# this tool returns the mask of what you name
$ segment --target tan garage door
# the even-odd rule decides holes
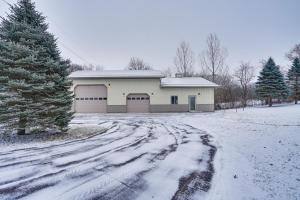
[[[149,96],[146,94],[131,94],[127,96],[127,112],[132,113],[145,113],[149,112],[150,100]]]
[[[75,112],[80,113],[106,113],[107,111],[107,90],[106,86],[102,85],[80,85],[82,86],[77,86],[75,89]]]

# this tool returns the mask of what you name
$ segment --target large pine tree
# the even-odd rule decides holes
[[[28,92],[31,88],[38,87],[38,84],[34,84],[39,81],[36,76],[32,76],[32,72],[31,69],[39,66],[35,59],[36,53],[28,48],[11,42],[6,42],[0,39],[0,109],[0,120],[6,127],[15,128],[15,127],[23,131],[27,127],[35,127],[37,122],[35,119],[37,113],[34,108],[36,106],[33,101],[31,96]]]
[[[293,96],[295,100],[295,104],[297,104],[300,97],[300,62],[299,58],[295,58],[291,67],[288,72],[288,81],[292,95]]]
[[[1,111],[1,116],[9,115],[10,112],[16,109],[21,109],[17,119],[10,127],[18,129],[20,133],[24,133],[25,128],[34,128],[40,130],[45,130],[48,128],[66,131],[69,122],[72,118],[71,106],[73,97],[70,91],[71,81],[67,79],[69,65],[69,61],[62,59],[54,36],[48,32],[48,26],[45,21],[45,17],[41,13],[36,10],[35,5],[31,0],[20,0],[17,4],[10,7],[10,12],[5,19],[3,19],[0,25],[0,39],[3,45],[4,51],[1,61],[2,70],[10,73],[6,74],[0,71],[0,79],[4,79],[8,78],[8,85],[2,89],[4,94],[13,94],[17,93],[14,103],[11,103],[11,98],[5,98],[2,102],[6,108]],[[20,64],[20,57],[15,57],[15,48],[20,49],[26,49],[31,54],[28,58],[24,55],[26,62]],[[7,123],[6,118],[2,117],[2,122]],[[10,60],[11,64],[7,64],[5,60]],[[13,75],[15,69],[19,75]]]
[[[284,81],[284,77],[282,73],[280,71],[279,66],[276,65],[272,58],[268,58],[270,59],[267,61],[263,67],[262,71],[261,71],[256,84],[256,92],[259,97],[267,99],[269,106],[272,106],[272,99],[275,98],[285,98],[288,94],[288,90],[286,85]]]

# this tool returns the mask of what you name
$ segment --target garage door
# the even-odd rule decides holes
[[[85,86],[81,85],[83,86],[77,86],[75,89],[75,112],[80,113],[106,113],[107,111],[107,90],[106,86],[102,85],[91,85]]]
[[[148,95],[146,94],[131,94],[127,96],[127,112],[132,113],[145,113],[149,112],[150,99]]]

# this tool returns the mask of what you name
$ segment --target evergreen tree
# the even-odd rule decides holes
[[[291,68],[289,69],[288,74],[288,82],[293,96],[295,100],[295,104],[297,104],[300,97],[300,62],[299,58],[295,58],[293,62],[293,64]]]
[[[35,9],[35,4],[29,0],[20,0],[17,4],[10,7],[10,13],[5,20],[4,18],[0,25],[0,38],[3,44],[3,48],[6,49],[2,59],[6,59],[11,60],[11,63],[19,63],[19,58],[14,55],[15,51],[10,49],[14,46],[33,52],[23,65],[7,65],[3,60],[1,64],[7,71],[20,70],[17,77],[9,73],[7,77],[1,72],[0,78],[9,78],[8,82],[15,86],[12,88],[11,84],[1,90],[5,90],[4,93],[12,93],[18,91],[15,104],[11,104],[7,102],[6,112],[19,108],[22,109],[17,121],[19,123],[11,126],[13,128],[18,128],[20,133],[24,133],[25,128],[35,128],[40,130],[44,130],[48,128],[57,128],[62,131],[66,131],[69,122],[72,118],[73,113],[70,112],[73,98],[72,93],[70,90],[71,85],[71,81],[67,79],[70,62],[62,59],[59,50],[57,46],[55,37],[47,31],[48,27],[45,21],[45,17]],[[25,97],[26,101],[22,101]]]
[[[36,53],[25,46],[17,45],[13,43],[0,40],[0,105],[0,119],[3,124],[7,127],[13,128],[17,128],[20,130],[24,130],[26,127],[26,125],[31,126],[36,126],[36,120],[30,121],[35,118],[36,113],[33,112],[35,105],[31,97],[28,93],[29,89],[38,85],[34,83],[34,80],[30,68],[36,67],[40,64],[36,62],[35,57]]]
[[[269,106],[272,106],[272,99],[275,98],[285,98],[288,94],[288,90],[286,84],[285,84],[283,75],[280,71],[278,66],[275,63],[272,58],[269,58],[269,59],[264,66],[258,78],[258,80],[256,84],[256,92],[259,97],[267,99]]]

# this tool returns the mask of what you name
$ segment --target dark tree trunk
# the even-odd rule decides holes
[[[17,131],[17,134],[20,135],[25,135],[26,133],[25,129],[21,128],[23,129],[19,128]]]
[[[21,115],[19,118],[19,126],[17,132],[18,135],[22,135],[26,134],[26,129],[25,131],[26,125],[26,121],[27,121],[25,116]]]
[[[269,107],[272,107],[272,97],[270,96],[268,102],[269,100],[268,105],[269,103]]]
[[[242,104],[243,102],[243,107],[246,107],[247,105],[247,96],[244,95],[243,97],[243,101]]]
[[[299,87],[298,76],[296,76],[296,84],[295,82],[296,86],[295,97],[295,104],[298,104],[299,91]]]

